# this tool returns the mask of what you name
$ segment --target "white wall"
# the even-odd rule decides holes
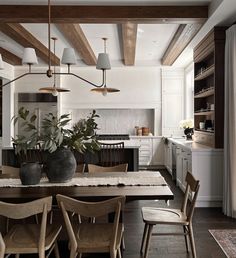
[[[14,101],[12,101],[14,98],[14,83],[10,84],[12,85],[7,85],[3,87],[2,98],[2,126],[2,146],[11,146],[11,138],[14,134],[14,131],[12,126],[11,125],[11,119],[14,114]],[[4,70],[0,70],[0,76],[3,80],[3,84],[10,80],[14,79],[14,67],[4,62]]]
[[[57,76],[57,85],[62,87],[71,89],[71,92],[59,94],[59,99],[58,108],[61,113],[73,113],[74,116],[77,116],[77,111],[83,109],[108,109],[133,110],[153,110],[153,121],[146,126],[153,127],[153,133],[156,135],[162,135],[163,112],[165,113],[166,121],[172,121],[172,119],[180,121],[177,117],[170,112],[164,112],[162,109],[162,90],[161,83],[163,84],[160,67],[117,67],[107,72],[107,86],[120,89],[120,93],[114,93],[104,96],[98,93],[91,92],[92,86],[74,77],[65,75],[61,77]],[[31,75],[22,78],[15,82],[15,99],[18,92],[38,92],[39,87],[52,86],[53,82],[53,78],[47,78],[46,75]],[[165,85],[169,87],[170,91],[174,89],[176,94],[176,88],[182,95],[183,69],[177,69],[167,68],[168,72],[164,74]],[[95,67],[84,67],[80,68],[72,68],[72,72],[87,79],[99,84],[101,81],[101,71],[95,69]],[[15,77],[27,71],[27,67],[17,67],[15,71]],[[47,67],[33,67],[32,70],[39,72],[46,72]],[[144,121],[150,121],[149,114],[141,120]],[[131,122],[126,119],[122,123],[123,125]],[[145,116],[145,112],[140,112],[140,116]],[[182,105],[184,100],[178,99]],[[175,89],[171,87],[174,83]],[[171,106],[169,108],[176,112]],[[15,111],[19,108],[16,105]],[[63,67],[62,71],[66,71]],[[174,134],[176,132],[171,129]]]
[[[104,97],[103,95],[94,92],[90,92],[91,86],[76,78],[75,77],[63,76],[61,82],[62,87],[70,88],[71,92],[62,95],[62,105],[65,109],[90,108],[151,108],[160,107],[161,99],[161,86],[160,67],[121,67],[119,68],[113,68],[107,72],[107,86],[120,89],[120,93],[111,93]],[[96,83],[101,83],[101,71],[97,70],[93,67],[91,68],[72,68],[73,72]]]

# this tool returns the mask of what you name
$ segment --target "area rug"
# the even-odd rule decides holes
[[[236,258],[236,229],[229,229],[231,230],[226,229],[228,230],[208,230],[222,249],[227,257],[230,258]]]

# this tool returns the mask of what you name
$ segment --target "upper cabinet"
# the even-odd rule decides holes
[[[215,27],[197,46],[194,50],[194,130],[195,128],[194,137],[194,141],[216,148],[223,148],[224,116],[224,60],[225,38],[225,27]]]

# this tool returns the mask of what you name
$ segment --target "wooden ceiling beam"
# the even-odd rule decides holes
[[[127,65],[134,65],[135,61],[136,39],[137,41],[137,24],[134,24],[129,22],[121,25],[122,27],[122,38],[123,48],[124,64]]]
[[[48,48],[45,46],[27,30],[20,24],[16,23],[8,23],[2,24],[0,22],[0,31],[1,31],[5,34],[24,47],[31,47],[35,49],[37,56],[47,63],[48,63]],[[55,55],[51,52],[51,61],[53,65],[60,65],[60,59]]]
[[[51,19],[53,23],[121,23],[129,21],[135,23],[178,23],[182,24],[193,23],[203,23],[208,17],[208,6],[83,6],[58,6],[52,6],[51,11]],[[48,19],[48,7],[41,5],[0,5],[0,22],[7,23],[47,23]]]
[[[3,61],[4,61],[12,65],[21,65],[22,63],[22,59],[9,51],[1,47],[0,48],[0,53],[2,56]]]
[[[65,37],[79,54],[80,56],[87,65],[96,65],[97,61],[97,59],[85,35],[80,25],[78,24],[58,24],[57,26],[61,32],[62,32]]]
[[[179,56],[191,41],[193,38],[195,36],[202,26],[202,24],[182,24],[181,26],[180,24],[176,32],[171,41],[164,54],[161,61],[162,65],[168,65],[168,66],[172,65]]]

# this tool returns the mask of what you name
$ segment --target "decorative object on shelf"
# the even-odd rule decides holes
[[[67,127],[70,121],[69,114],[65,114],[59,117],[54,116],[52,113],[47,114],[42,120],[42,124],[41,128],[37,129],[34,124],[36,120],[36,115],[30,115],[29,111],[22,107],[19,109],[18,116],[14,117],[15,124],[19,119],[23,119],[24,131],[29,133],[25,135],[18,135],[12,140],[16,145],[16,151],[24,151],[26,154],[28,150],[35,147],[39,142],[41,145],[43,150],[50,152],[47,158],[46,165],[44,168],[50,182],[55,182],[60,183],[68,181],[73,177],[76,169],[76,162],[73,151],[77,151],[81,153],[87,151],[95,151],[100,149],[100,145],[97,141],[96,133],[97,127],[95,120],[98,116],[94,110],[87,119],[81,119],[70,129],[64,128]]]
[[[25,48],[23,55],[22,64],[27,64],[29,68],[28,72],[27,72],[4,84],[1,86],[3,87],[23,77],[30,75],[45,75],[50,78],[54,76],[54,85],[51,87],[41,88],[41,91],[53,93],[51,94],[56,95],[60,92],[67,92],[71,90],[67,89],[61,88],[55,86],[55,75],[68,75],[73,76],[91,85],[96,88],[98,92],[100,92],[104,95],[111,92],[117,92],[120,90],[113,88],[108,88],[106,84],[106,70],[111,69],[108,53],[100,53],[98,57],[96,68],[102,71],[102,83],[99,85],[92,82],[78,75],[71,72],[69,67],[76,64],[76,59],[74,49],[70,48],[65,48],[63,53],[62,60],[62,64],[67,64],[67,72],[55,72],[55,65],[52,71],[51,65],[51,7],[50,0],[48,0],[48,70],[45,72],[32,72],[31,69],[32,65],[38,63],[36,54],[34,48]],[[1,55],[0,58],[0,69],[4,69],[1,60]],[[55,38],[52,38],[54,41],[54,55],[55,53]],[[104,38],[105,43],[107,39]],[[106,46],[105,49],[106,52]]]
[[[192,140],[192,135],[194,134],[193,127],[194,126],[193,119],[189,119],[185,120],[181,120],[180,123],[180,128],[186,129],[184,131],[185,136],[186,134],[186,139],[188,140]]]
[[[199,128],[202,130],[206,129],[205,128],[205,122],[200,122],[199,124]]]

